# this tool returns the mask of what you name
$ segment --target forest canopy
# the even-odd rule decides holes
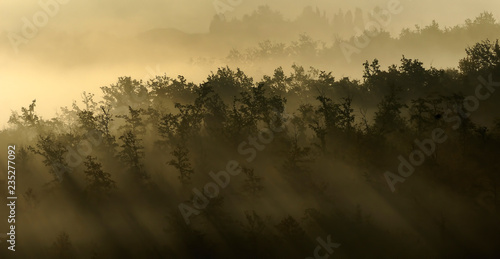
[[[20,188],[27,205],[20,208],[23,220],[35,220],[42,228],[20,229],[22,234],[31,236],[30,250],[19,251],[27,256],[37,254],[64,258],[78,256],[166,256],[180,258],[290,258],[310,256],[318,235],[341,244],[335,251],[338,256],[406,258],[497,256],[498,227],[500,171],[497,155],[500,151],[500,96],[495,92],[500,84],[500,49],[498,41],[485,39],[466,49],[456,68],[443,69],[425,65],[419,59],[401,56],[399,63],[382,68],[378,59],[365,60],[360,69],[363,75],[361,80],[344,77],[336,78],[333,72],[293,64],[291,73],[285,73],[281,66],[256,81],[239,68],[221,67],[208,75],[204,82],[196,84],[181,76],[160,75],[146,81],[121,76],[114,84],[101,87],[102,100],[98,102],[93,93],[83,93],[81,102],[62,108],[56,117],[47,119],[37,114],[36,99],[10,116],[9,127],[0,132],[2,142],[16,143]],[[415,31],[405,31],[397,42],[424,35],[442,34],[455,35],[470,29],[456,28],[441,30],[434,25]],[[486,13],[465,26],[490,26],[495,30],[499,25]],[[402,157],[414,170],[403,177],[395,174]],[[421,148],[419,143],[428,143],[437,130],[446,136],[446,141]],[[418,166],[413,163],[411,152],[419,147],[425,155]],[[359,249],[360,238],[383,240],[376,244],[365,243],[366,250]],[[57,224],[51,223],[52,216],[59,220]],[[486,235],[477,229],[490,229]]]

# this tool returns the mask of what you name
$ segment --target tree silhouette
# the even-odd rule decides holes
[[[123,162],[128,166],[131,173],[138,179],[144,181],[150,178],[145,170],[143,165],[142,160],[144,156],[144,148],[141,143],[141,139],[138,139],[136,135],[131,131],[126,131],[119,139],[124,143],[120,147],[123,149],[118,153]]]
[[[188,158],[189,153],[188,149],[181,145],[177,145],[175,149],[172,152],[173,157],[174,155],[174,159],[170,160],[168,164],[174,167],[179,171],[179,175],[178,177],[180,181],[184,184],[186,184],[190,183],[191,177],[191,176],[194,172],[189,161],[189,156]]]
[[[467,56],[459,61],[459,69],[465,74],[470,74],[474,75],[481,74],[487,74],[493,70],[500,68],[500,46],[498,40],[492,42],[488,39],[478,43],[473,46],[466,49]]]
[[[115,182],[111,178],[111,174],[104,172],[101,165],[97,160],[97,159],[91,156],[87,156],[84,162],[85,169],[84,173],[86,176],[87,183],[86,190],[90,196],[94,196],[97,198],[101,198],[109,194],[116,186]]]
[[[25,127],[33,127],[37,126],[40,122],[38,117],[35,112],[36,103],[36,99],[31,102],[28,108],[22,107],[21,110],[22,111],[22,115],[20,115],[14,112],[13,113],[10,117],[8,123],[11,124],[18,126]]]
[[[49,167],[49,173],[53,175],[54,181],[58,180],[61,181],[66,175],[70,171],[67,163],[63,156],[67,153],[67,148],[61,143],[57,141],[53,135],[48,135],[46,136],[39,136],[36,146],[36,148],[29,145],[28,149],[35,154],[43,156],[44,158],[43,162],[45,166]]]
[[[379,133],[384,135],[393,132],[400,132],[405,130],[407,125],[405,120],[401,114],[401,108],[407,108],[407,105],[401,102],[399,98],[397,97],[395,88],[393,89],[390,94],[385,96],[383,100],[378,104],[378,110],[375,115],[374,124],[375,130]]]

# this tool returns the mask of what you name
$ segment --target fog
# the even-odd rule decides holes
[[[302,258],[313,255],[319,237],[339,243],[332,258],[492,258],[500,255],[497,245],[500,231],[500,165],[497,158],[500,151],[500,96],[493,94],[500,78],[500,2],[496,1],[393,1],[287,1],[283,0],[149,1],[140,2],[52,0],[46,16],[39,1],[6,1],[0,2],[0,144],[4,147],[15,144],[18,205],[18,255],[47,258]],[[0,257],[12,255],[0,235]],[[0,175],[1,195],[7,196],[5,176]],[[216,181],[213,174],[227,175],[227,186]],[[201,210],[195,201],[204,195],[209,197]],[[2,156],[0,165],[7,167],[9,157]],[[207,191],[210,181],[217,194]],[[2,219],[0,234],[8,227]]]
[[[51,21],[49,27],[64,30],[70,32],[90,30],[104,31],[128,35],[155,28],[174,28],[191,33],[199,33],[208,32],[208,24],[215,14],[214,1],[192,0],[188,2],[180,1],[166,1],[154,0],[143,2],[108,1],[104,2],[94,0],[82,2],[68,0],[66,5],[61,6],[62,11]],[[395,23],[389,27],[396,32],[405,27],[409,27],[415,24],[427,24],[434,19],[446,26],[452,26],[461,22],[472,14],[477,14],[483,11],[495,10],[499,7],[499,3],[493,0],[467,1],[437,1],[426,0],[422,1],[402,1],[403,5],[410,10],[402,17],[398,17]],[[377,6],[384,6],[389,2],[379,0],[373,1],[366,0],[353,2],[349,1],[336,1],[316,0],[307,2],[301,1],[269,0],[243,1],[231,1],[239,4],[227,16],[231,18],[240,17],[251,12],[261,5],[269,5],[272,9],[280,11],[287,19],[292,19],[301,13],[304,7],[309,6],[317,7],[329,15],[333,15],[339,9],[352,9],[359,8],[370,10]],[[32,15],[41,9],[37,1],[23,1],[7,0],[0,3],[2,20],[0,30],[9,31],[18,31],[21,25],[21,17]]]

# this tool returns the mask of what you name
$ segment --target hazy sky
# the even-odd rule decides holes
[[[159,63],[107,65],[88,67],[79,71],[60,71],[49,66],[34,57],[14,56],[8,42],[7,32],[20,33],[24,18],[31,20],[43,9],[39,2],[50,3],[56,0],[2,0],[0,4],[0,45],[9,47],[0,49],[0,86],[2,91],[0,95],[1,110],[0,115],[0,128],[5,125],[11,110],[20,110],[20,107],[29,105],[33,98],[39,100],[37,110],[46,117],[53,116],[58,107],[71,105],[72,100],[78,100],[81,92],[91,90],[99,95],[99,87],[116,81],[118,76],[128,75],[142,78],[148,74],[146,66],[156,67]],[[46,26],[40,29],[39,34],[50,35],[49,31],[63,31],[76,34],[96,31],[124,36],[132,35],[155,28],[174,28],[188,32],[197,33],[207,32],[210,22],[216,13],[213,0],[182,0],[106,1],[89,0],[85,1],[67,0],[67,3],[59,5],[59,10],[50,17]],[[403,27],[412,27],[416,24],[428,24],[434,19],[441,25],[449,26],[461,24],[468,18],[473,18],[483,11],[491,11],[499,20],[500,0],[453,1],[449,0],[439,1],[424,0],[420,1],[402,0],[403,12],[399,15],[395,16],[386,30],[397,34]],[[376,6],[386,6],[389,0],[361,0],[357,1],[333,0],[298,0],[294,1],[286,0],[219,0],[223,3],[238,3],[233,10],[227,13],[226,17],[240,17],[251,12],[261,5],[269,5],[272,9],[280,11],[285,18],[292,19],[300,13],[307,6],[316,6],[330,16],[337,12],[340,8],[344,10],[360,7],[367,13]],[[171,72],[170,76],[181,74],[189,76],[196,72],[191,69],[173,64],[162,64],[161,72]],[[210,71],[202,71],[199,78],[206,77]],[[36,40],[43,37],[37,36],[31,44],[36,44]],[[166,71],[168,65],[173,68]],[[198,80],[190,76],[190,80]]]
[[[207,32],[210,21],[216,12],[214,5],[215,1],[209,0],[166,0],[128,1],[104,1],[90,0],[84,1],[68,0],[66,4],[60,6],[60,10],[49,22],[49,27],[70,31],[79,30],[93,30],[97,29],[117,33],[133,33],[158,27],[171,27],[190,32]],[[419,1],[401,0],[402,5],[407,8],[402,17],[396,17],[393,27],[399,27],[416,24],[425,23],[435,19],[442,24],[451,25],[462,23],[466,17],[472,18],[482,11],[495,11],[500,9],[500,2],[496,0],[456,1],[447,0],[439,1],[423,0]],[[279,0],[219,0],[223,3],[242,2],[235,6],[233,11],[227,13],[227,17],[237,17],[250,12],[260,5],[268,4],[272,9],[278,10],[288,18],[292,18],[301,12],[306,5],[317,6],[328,14],[336,12],[338,8],[351,9],[358,7],[369,10],[378,5],[383,6],[388,4],[388,0],[361,0],[355,1],[315,0],[301,1]],[[41,8],[39,1],[33,0],[28,1],[4,0],[0,2],[0,31],[19,31],[22,24],[21,17],[32,18]],[[43,2],[52,0],[40,0]]]

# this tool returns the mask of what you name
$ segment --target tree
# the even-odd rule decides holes
[[[385,96],[382,101],[378,105],[378,110],[375,115],[375,121],[374,126],[377,132],[382,135],[387,134],[393,132],[398,132],[406,130],[406,122],[401,113],[401,108],[407,108],[406,104],[402,103],[396,94],[394,87],[390,94]]]
[[[120,130],[124,129],[126,131],[130,131],[136,135],[144,135],[145,131],[145,126],[142,120],[141,115],[144,111],[143,109],[134,109],[130,106],[128,106],[129,114],[130,115],[119,115],[116,117],[125,119],[126,124],[123,126],[119,127]]]
[[[128,165],[129,169],[134,175],[134,176],[143,181],[149,179],[149,176],[143,167],[142,160],[144,156],[144,147],[140,143],[141,139],[138,139],[134,133],[130,130],[126,132],[119,138],[123,143],[120,147],[123,149],[119,153],[120,158]]]
[[[290,52],[293,56],[298,58],[299,59],[307,58],[309,59],[317,56],[319,43],[318,41],[314,41],[311,37],[305,34],[301,34],[298,41],[293,41],[290,47]]]
[[[340,109],[340,105],[332,101],[331,99],[324,96],[317,96],[319,97],[315,98],[321,102],[321,106],[316,110],[316,113],[321,114],[323,118],[324,124],[328,133],[332,133],[336,131],[338,129],[338,125]]]
[[[49,171],[54,177],[54,181],[57,180],[61,181],[67,174],[70,170],[69,166],[64,158],[64,156],[68,150],[63,144],[55,140],[55,136],[51,135],[46,136],[39,136],[36,146],[36,148],[29,146],[28,149],[35,154],[40,155],[44,157],[43,161],[44,165],[50,168]]]
[[[500,48],[499,41],[492,42],[488,39],[475,44],[475,45],[466,49],[467,56],[459,61],[459,68],[462,73],[467,75],[469,74],[473,76],[480,74],[486,74],[500,67]]]
[[[115,182],[111,178],[111,174],[104,172],[101,165],[97,160],[97,159],[91,156],[87,156],[84,162],[85,169],[84,174],[86,175],[86,179],[87,183],[86,190],[89,195],[94,196],[98,198],[108,195],[112,189],[116,188]]]
[[[290,146],[286,149],[288,150],[284,164],[284,170],[293,174],[298,174],[305,173],[309,170],[308,164],[314,160],[310,157],[311,151],[309,147],[303,147],[299,146],[297,137],[296,137],[291,140],[289,144]]]
[[[241,97],[236,99],[236,102],[240,103],[238,111],[239,111],[244,126],[248,131],[249,134],[255,134],[259,125],[259,122],[262,122],[269,126],[273,112],[282,113],[284,110],[284,104],[286,103],[286,99],[276,95],[273,95],[269,97],[266,96],[266,88],[265,84],[261,83],[256,87],[251,88],[249,92],[242,92]]]
[[[117,83],[106,86],[100,87],[104,95],[103,98],[106,105],[114,108],[115,109],[119,109],[131,106],[135,108],[145,108],[149,105],[150,99],[149,93],[145,85],[143,85],[142,81],[135,80],[130,77],[120,77]]]
[[[28,108],[23,107],[21,108],[22,114],[21,116],[16,113],[18,112],[13,112],[10,117],[8,123],[11,124],[18,126],[25,127],[34,127],[40,124],[40,118],[36,115],[35,111],[36,103],[36,99],[31,102]]]
[[[272,93],[276,95],[283,96],[286,94],[288,86],[287,78],[284,72],[282,67],[278,67],[278,68],[274,70],[274,72],[273,77],[272,77],[265,75],[263,78],[263,83],[269,86],[271,90]]]
[[[97,110],[97,104],[93,99],[95,95],[91,93],[86,93],[85,90],[82,94],[82,102],[83,102],[85,106],[85,110],[92,111],[94,111],[93,112]]]
[[[170,160],[168,164],[175,167],[179,172],[178,180],[179,179],[183,184],[187,184],[191,181],[191,176],[194,172],[189,161],[189,156],[188,158],[189,151],[185,146],[181,145],[177,145],[175,149],[171,153],[174,157],[174,159]]]
[[[226,104],[230,103],[234,97],[238,96],[242,92],[247,91],[253,84],[253,78],[249,77],[242,71],[238,67],[236,71],[231,70],[228,66],[223,68],[219,68],[215,74],[213,72],[207,79],[206,84],[210,85],[216,94],[218,94]]]
[[[419,98],[411,101],[412,104],[409,110],[410,112],[410,123],[414,125],[414,127],[418,136],[430,129],[434,123],[438,118],[435,116],[441,116],[440,114],[434,113],[430,105],[429,100],[423,98]]]
[[[415,60],[407,58],[403,55],[399,69],[400,75],[400,80],[398,80],[404,91],[415,92],[427,86],[428,79],[428,75],[427,70],[423,67],[423,63],[416,59]]]
[[[344,97],[346,98],[342,98],[342,102],[339,107],[338,116],[338,122],[339,128],[348,133],[353,131],[354,127],[353,123],[354,123],[355,118],[354,113],[353,115],[354,110],[352,107],[352,98],[350,97]]]
[[[492,26],[496,25],[496,20],[494,17],[493,13],[489,12],[484,12],[482,13],[472,21],[469,19],[466,20],[466,26],[468,27],[472,27],[473,29],[477,29],[477,27],[488,25]]]
[[[363,77],[364,81],[369,83],[371,82],[370,80],[375,77],[379,75],[381,71],[380,68],[379,61],[378,59],[374,59],[371,64],[370,64],[367,59],[365,63],[363,63],[364,68]]]
[[[285,240],[293,244],[297,245],[301,245],[304,241],[306,237],[306,233],[305,232],[300,225],[292,216],[288,215],[281,220],[280,223],[276,225],[277,230],[278,230]]]
[[[180,75],[174,79],[165,75],[161,76],[157,76],[147,82],[147,86],[150,90],[150,94],[152,98],[152,103],[153,107],[158,108],[166,108],[168,103],[172,102],[175,103],[183,103],[192,102],[194,98],[194,92],[196,88],[195,84],[187,81],[184,77]]]
[[[112,107],[108,107],[100,106],[101,111],[102,109],[102,114],[98,115],[97,117],[97,121],[99,128],[102,133],[104,140],[105,145],[113,151],[114,154],[115,150],[115,148],[119,145],[116,143],[116,139],[114,135],[112,135],[111,128],[111,123],[114,121],[113,116],[110,112],[111,108]]]
[[[180,143],[185,144],[190,137],[194,136],[194,134],[199,132],[201,128],[204,116],[203,111],[203,106],[190,104],[183,105],[179,103],[176,103],[175,106],[179,111],[178,115],[170,113],[162,117],[161,121],[158,125],[158,129],[161,136],[169,141],[171,145],[176,145]]]
[[[251,195],[255,195],[264,188],[262,184],[262,178],[255,175],[254,170],[255,169],[251,168],[243,167],[243,172],[246,176],[247,177],[244,181],[244,185],[243,186],[244,190],[251,194]]]
[[[87,132],[96,131],[98,131],[98,120],[96,116],[94,116],[94,112],[87,110],[82,110],[77,113],[79,121],[80,124],[82,129]]]

